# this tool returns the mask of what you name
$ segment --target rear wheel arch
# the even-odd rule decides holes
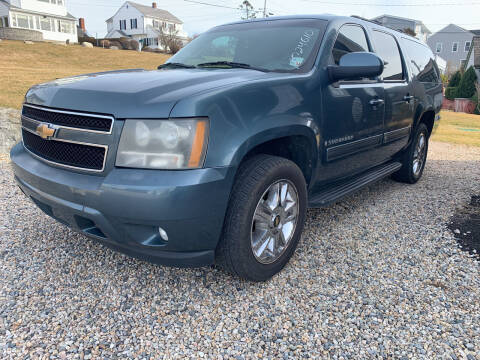
[[[426,125],[429,133],[429,137],[431,135],[433,130],[435,119],[435,111],[433,110],[428,110],[424,112],[419,119],[418,124],[423,123]]]

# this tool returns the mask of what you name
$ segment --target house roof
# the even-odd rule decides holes
[[[480,36],[480,30],[471,30],[469,31],[475,35]]]
[[[117,30],[113,29],[105,35],[105,38],[116,38],[120,37],[115,34],[119,34],[121,38],[122,37],[128,37],[128,36],[125,32],[121,30]]]
[[[27,9],[23,9],[16,6],[12,5],[4,0],[0,0],[0,3],[3,4],[12,10],[26,13],[44,16],[48,16],[63,19],[73,20],[77,20],[77,18],[71,14],[67,12],[67,15],[65,16],[47,13],[35,11]]]
[[[384,14],[385,15],[378,16],[372,19],[373,20],[378,20],[382,18],[391,18],[393,19],[406,21],[413,22],[416,24],[417,24],[421,25],[423,33],[431,34],[431,31],[426,27],[422,21],[414,19],[407,18],[396,16]]]
[[[156,18],[162,20],[168,21],[172,23],[183,24],[183,22],[178,18],[166,10],[158,8],[154,8],[150,6],[147,6],[128,1],[123,5],[128,4],[130,5],[139,11],[145,16]],[[113,16],[105,21],[108,22],[112,20]]]

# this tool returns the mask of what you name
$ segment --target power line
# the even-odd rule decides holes
[[[301,0],[299,1],[314,3],[322,4],[339,5],[359,6],[382,7],[418,7],[441,6],[480,6],[480,2],[458,3],[431,3],[409,4],[396,4],[386,3],[382,4],[364,3],[358,3],[340,2],[317,0]]]

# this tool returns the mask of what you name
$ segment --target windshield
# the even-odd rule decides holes
[[[276,20],[256,22],[251,22],[221,26],[201,35],[190,43],[167,62],[191,66],[212,67],[248,67],[270,71],[287,71],[298,72],[307,71],[312,68],[318,48],[326,26],[326,21],[308,19]]]

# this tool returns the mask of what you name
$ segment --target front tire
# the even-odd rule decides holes
[[[302,232],[306,214],[307,204],[307,193],[305,179],[302,172],[295,163],[287,159],[266,155],[258,155],[251,158],[241,165],[233,189],[225,219],[222,237],[216,251],[216,263],[221,267],[232,274],[251,281],[265,281],[283,269],[295,251]]]
[[[403,155],[402,164],[402,168],[392,176],[395,180],[412,184],[416,183],[421,177],[423,173],[427,158],[429,135],[429,131],[424,123],[420,123],[417,127],[412,141],[411,143]]]

